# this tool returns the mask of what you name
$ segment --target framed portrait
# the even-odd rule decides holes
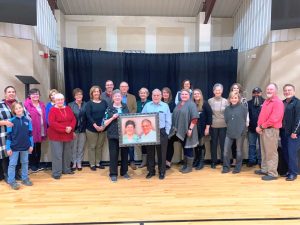
[[[160,144],[160,139],[159,118],[158,113],[137,113],[135,114],[121,114],[118,119],[119,135],[119,146],[122,147],[132,146],[139,145],[156,145]]]

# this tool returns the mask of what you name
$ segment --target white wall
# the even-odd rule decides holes
[[[233,32],[234,34],[233,25],[233,18],[218,18],[214,17],[212,18],[211,19],[211,28],[210,49],[211,51],[226,50],[230,49],[233,45]]]
[[[101,46],[102,50],[113,51],[118,51],[118,46],[117,39],[118,41],[117,31],[118,27],[130,27],[145,28],[145,51],[148,53],[154,53],[157,51],[156,46],[157,35],[156,32],[158,28],[177,28],[184,29],[184,35],[183,40],[184,52],[191,52],[196,50],[195,45],[195,27],[196,21],[194,17],[154,17],[132,16],[75,16],[65,15],[66,41],[66,47],[77,48],[78,46],[78,28],[86,26],[91,27],[93,26],[98,27],[106,27],[106,46]],[[128,42],[135,42],[129,39]],[[172,42],[172,37],[170,37],[170,41]]]

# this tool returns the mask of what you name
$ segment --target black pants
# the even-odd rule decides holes
[[[109,176],[118,176],[118,164],[119,152],[119,148],[121,151],[121,162],[120,175],[122,176],[126,174],[128,170],[128,147],[119,147],[119,140],[117,139],[108,139],[109,148],[110,162],[110,172]]]
[[[0,180],[5,179],[3,178],[7,178],[7,174],[9,159],[9,157],[4,157],[6,158],[0,159]]]
[[[34,147],[32,152],[33,153],[29,154],[29,167],[34,169],[38,169],[39,167],[40,160],[41,156],[41,144],[40,142],[36,142],[35,144],[34,142]]]
[[[211,157],[212,163],[214,163],[216,164],[218,160],[217,153],[217,148],[218,144],[220,144],[221,154],[221,161],[223,161],[224,148],[226,133],[226,127],[224,128],[211,128]]]
[[[160,129],[160,145],[153,145],[145,146],[147,151],[147,168],[149,173],[155,174],[155,148],[157,152],[158,164],[159,173],[163,173],[164,174],[166,170],[166,158],[168,141],[168,137],[164,128],[162,129]]]
[[[176,142],[180,142],[183,149],[184,149],[186,139],[183,141],[179,139],[176,135],[177,134],[173,135],[168,141],[168,145],[167,154],[166,160],[169,162],[171,162],[174,154],[174,143]]]

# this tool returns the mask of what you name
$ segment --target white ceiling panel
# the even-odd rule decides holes
[[[202,8],[204,0],[57,0],[58,7],[64,14],[69,15],[99,15],[122,16],[155,16],[178,17],[194,17],[198,15]]]
[[[216,0],[216,2],[213,9],[211,16],[214,17],[229,18],[233,17],[233,16],[235,12],[242,2],[244,0]]]

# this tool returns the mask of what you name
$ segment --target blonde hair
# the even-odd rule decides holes
[[[52,101],[51,97],[54,92],[55,94],[59,93],[57,89],[52,89],[49,91],[49,95],[48,96],[50,101]]]
[[[92,101],[93,99],[93,92],[97,89],[99,89],[100,95],[99,96],[99,100],[101,100],[102,88],[101,90],[100,86],[95,85],[91,87],[89,92],[90,98]]]
[[[13,115],[16,115],[15,111],[17,106],[18,106],[18,105],[22,107],[24,111],[24,108],[22,104],[23,103],[18,102],[14,102],[11,107],[11,111]]]
[[[237,96],[239,100],[239,104],[241,101],[241,95],[238,93],[236,93],[232,91],[229,93],[228,100],[229,103],[230,101],[230,100],[233,96]]]
[[[199,111],[200,113],[203,109],[203,105],[204,101],[202,91],[199,89],[194,89],[193,92],[193,100],[197,106],[198,113]],[[200,100],[198,101],[197,102],[194,98],[194,92],[199,92],[201,96]]]

